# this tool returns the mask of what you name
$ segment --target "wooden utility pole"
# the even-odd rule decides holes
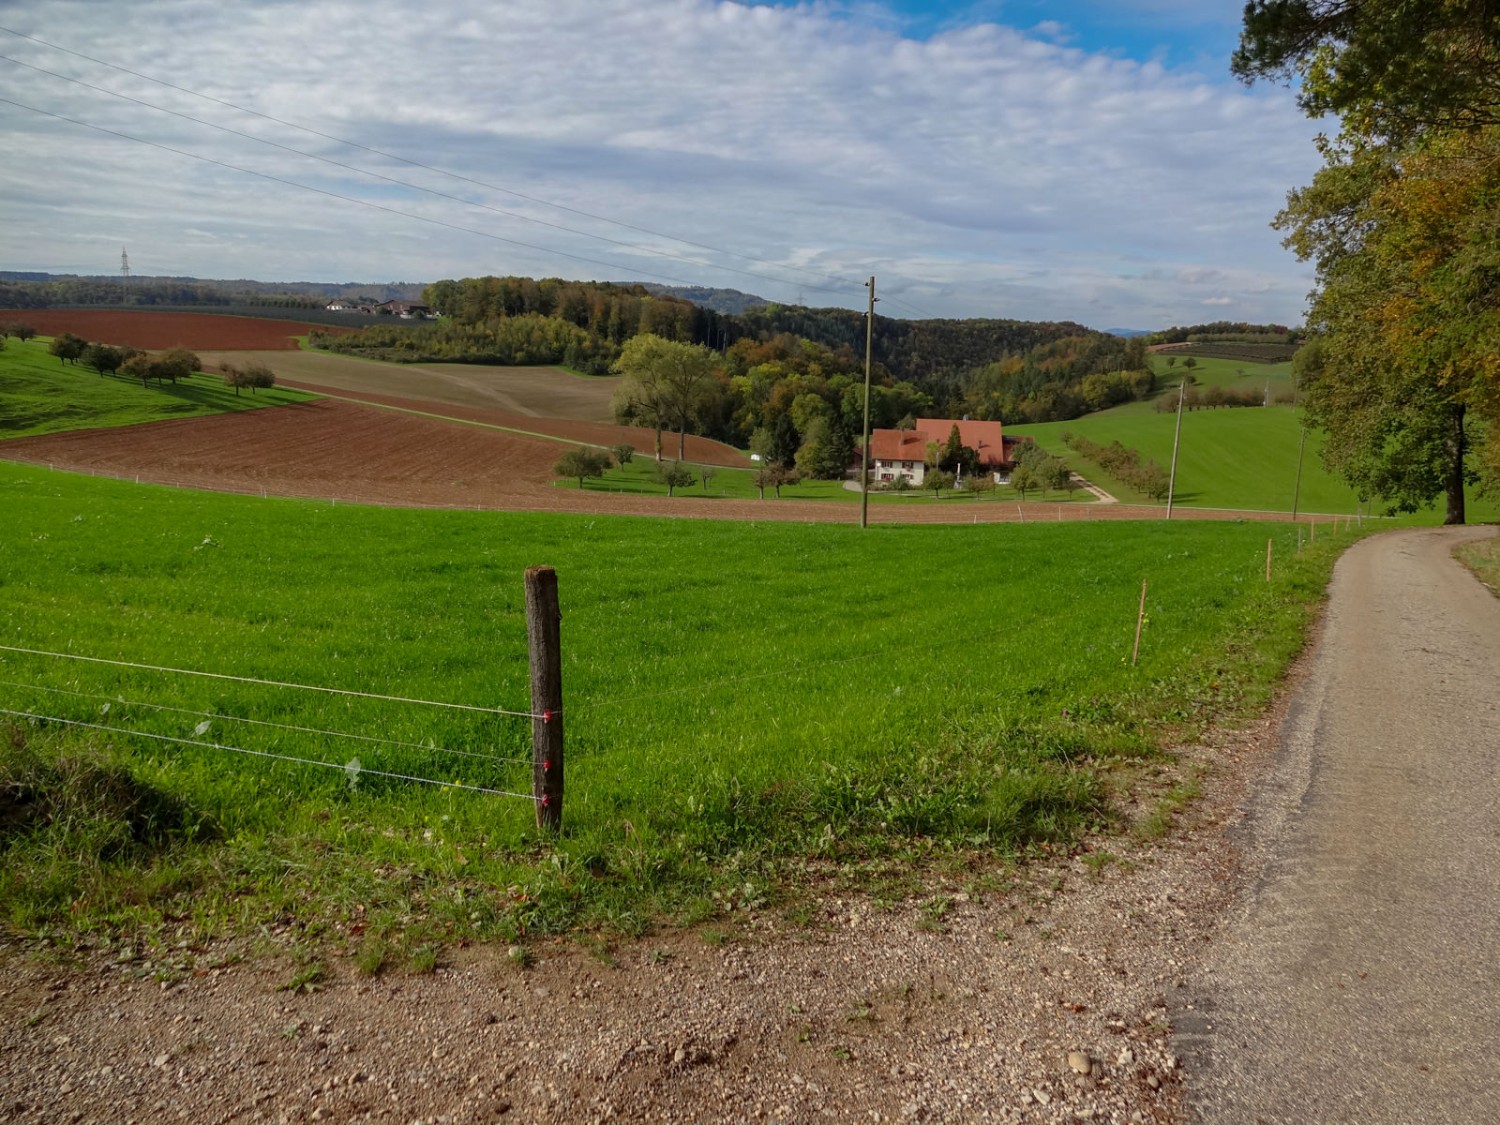
[[[1166,518],[1171,520],[1175,494],[1175,480],[1183,405],[1188,376],[1185,372],[1180,383],[1179,400],[1177,412],[1172,459],[1169,476],[1169,491]]]
[[[1292,519],[1295,523],[1297,517],[1300,498],[1300,485],[1303,467],[1303,458],[1307,432],[1305,424],[1302,428],[1299,444],[1299,450],[1294,490],[1294,499],[1292,511]]]
[[[870,410],[874,308],[877,299],[875,293],[875,278],[872,274],[867,283],[869,298],[867,317],[863,424],[861,444],[862,448],[860,527],[865,529],[868,525]]]
[[[556,571],[552,568],[538,566],[525,570],[525,597],[530,665],[533,748],[533,793],[538,827],[553,831],[561,830],[564,787],[563,724],[560,636],[560,614]]]

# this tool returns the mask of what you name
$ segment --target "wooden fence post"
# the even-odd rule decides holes
[[[1143,579],[1141,591],[1132,657],[1132,666],[1137,665],[1147,592],[1147,580]]]
[[[1272,580],[1272,563],[1273,539],[1268,538],[1266,552],[1265,578],[1268,583]]]
[[[533,748],[533,790],[537,826],[554,831],[561,830],[564,792],[563,724],[559,602],[556,572],[552,567],[529,567],[525,573],[525,596],[530,663]]]

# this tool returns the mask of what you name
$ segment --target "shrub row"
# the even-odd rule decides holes
[[[1123,446],[1117,439],[1106,446],[1092,441],[1082,435],[1064,434],[1063,440],[1079,454],[1097,464],[1114,478],[1155,500],[1166,499],[1169,487],[1168,473],[1152,460],[1143,460],[1138,450]]]

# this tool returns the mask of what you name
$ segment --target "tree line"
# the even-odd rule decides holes
[[[144,387],[152,381],[174,384],[203,370],[199,356],[185,348],[177,347],[154,353],[128,346],[117,346],[89,341],[73,333],[65,332],[53,338],[47,350],[64,365],[80,365],[96,371],[100,377],[117,374],[141,381]],[[220,372],[225,384],[234,388],[237,398],[243,388],[253,392],[275,386],[275,374],[263,364],[251,363],[243,366],[223,365]],[[28,325],[0,325],[0,336],[13,335],[26,341],[36,335]]]
[[[1232,67],[1242,80],[1296,80],[1298,101],[1309,117],[1337,116],[1339,132],[1318,139],[1323,166],[1309,185],[1293,190],[1275,223],[1299,258],[1315,263],[1317,281],[1307,325],[1312,339],[1293,362],[1309,420],[1326,432],[1324,464],[1348,480],[1362,499],[1380,498],[1394,511],[1410,511],[1442,499],[1447,524],[1466,519],[1465,487],[1485,475],[1500,485],[1500,443],[1488,438],[1500,419],[1500,217],[1500,25],[1493,4],[1419,0],[1250,0]]]

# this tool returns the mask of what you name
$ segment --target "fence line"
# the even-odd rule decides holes
[[[0,685],[86,699],[101,700],[110,703],[227,722],[234,722],[302,733],[316,734],[401,748],[406,748],[471,758],[489,762],[530,764],[530,757],[508,757],[366,735],[259,720],[215,712],[202,711],[67,689],[0,680]]]
[[[368,775],[481,793],[537,801],[536,796],[454,781],[441,781],[429,778],[365,768],[354,763],[343,764],[174,736],[153,733],[29,712],[0,708],[0,714],[44,722],[53,722],[81,728],[229,752],[305,765],[319,766],[343,771],[353,776]]]
[[[155,665],[4,645],[0,645],[0,651],[102,664],[141,670],[188,675],[258,685],[303,690],[392,702],[404,703],[549,721],[554,717],[554,712],[537,713],[458,703],[435,701],[313,685],[308,685],[195,670],[179,669]]]

